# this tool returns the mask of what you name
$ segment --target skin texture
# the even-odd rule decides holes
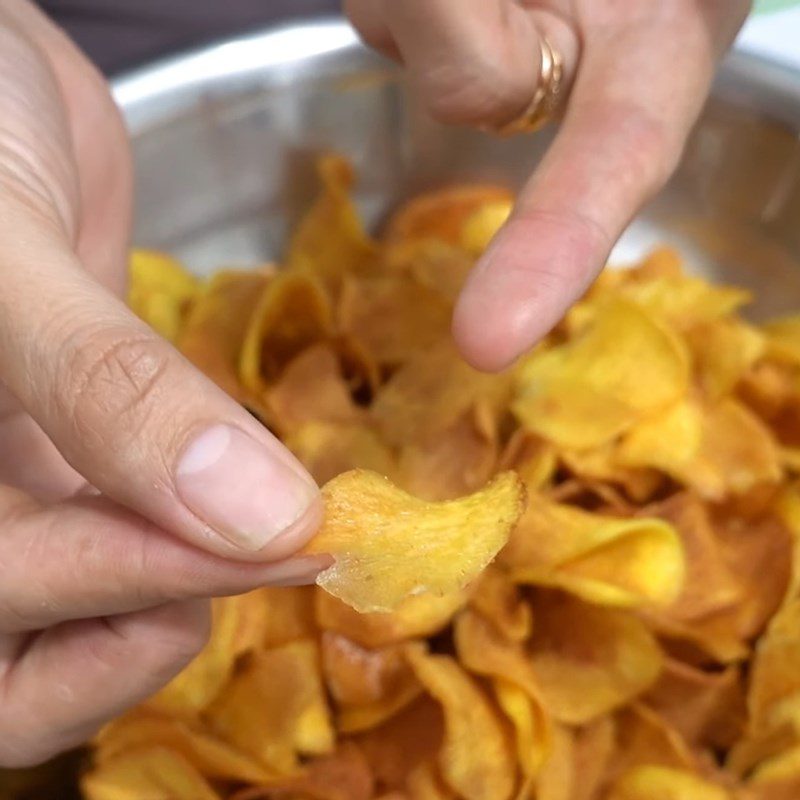
[[[25,0],[0,0],[0,450],[0,767],[32,764],[85,739],[103,722],[157,689],[181,668],[206,641],[209,597],[245,591],[260,585],[310,582],[328,559],[291,556],[312,536],[321,515],[317,491],[302,468],[271,435],[128,312],[117,296],[123,284],[132,192],[131,163],[123,128],[103,80],[72,44]],[[748,4],[735,0],[584,0],[517,3],[506,0],[350,0],[347,10],[367,41],[404,63],[431,112],[448,123],[496,124],[515,117],[530,99],[537,74],[537,36],[544,31],[564,56],[571,93],[557,141],[520,195],[516,211],[471,277],[457,308],[453,333],[467,360],[489,371],[505,365],[546,332],[597,273],[617,235],[639,206],[669,176],[706,92],[714,66],[743,19]],[[227,492],[215,491],[214,465],[222,464],[220,486],[234,462],[253,502],[226,503]]]

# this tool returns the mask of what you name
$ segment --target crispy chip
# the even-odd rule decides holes
[[[334,734],[322,684],[317,646],[313,640],[298,640],[279,647],[253,653],[216,701],[208,708],[206,716],[211,727],[219,736],[257,759],[265,766],[279,775],[290,774],[298,768],[300,755],[330,753],[334,747]]]
[[[732,796],[724,789],[687,772],[656,766],[643,766],[632,770],[620,778],[609,795],[607,800],[732,800]]]
[[[668,523],[655,518],[621,519],[594,514],[538,496],[532,498],[499,560],[515,581],[562,588],[594,603],[616,606],[632,606],[646,604],[668,604],[676,599],[682,589],[684,574],[684,559],[679,537]]]
[[[533,627],[533,617],[531,605],[523,598],[519,588],[513,582],[506,571],[490,565],[476,580],[470,599],[470,606],[494,625],[505,638],[513,642],[524,642],[531,634]]]
[[[264,597],[258,590],[244,595],[216,600],[213,607],[212,628],[208,643],[191,664],[148,702],[148,706],[156,711],[188,718],[196,717],[217,695],[232,673],[236,659],[241,655],[255,649],[263,643],[267,624],[265,613]]]
[[[164,747],[183,758],[203,775],[208,778],[261,784],[274,781],[275,776],[252,758],[200,728],[175,719],[166,718],[160,715],[152,715],[133,712],[105,726],[98,736],[96,742],[95,759],[97,763],[103,763],[136,748],[155,745]]]
[[[517,393],[512,408],[525,427],[558,444],[576,449],[601,445],[631,427],[645,416],[666,408],[684,394],[689,378],[689,357],[685,345],[671,330],[630,302],[612,299],[599,308],[595,319],[579,337],[568,343],[529,357],[519,368]]]
[[[472,250],[477,243],[484,244],[493,234],[492,226],[499,227],[496,221],[501,212],[497,209],[506,209],[506,217],[514,196],[506,188],[492,185],[457,185],[420,195],[398,209],[388,222],[385,237],[389,242],[419,239],[432,239]],[[492,231],[486,238],[486,230]]]
[[[445,722],[445,733],[439,758],[439,765],[445,781],[465,800],[505,800],[511,796],[515,781],[515,767],[508,741],[495,711],[477,684],[460,668],[455,660],[447,656],[429,655],[423,648],[409,647],[407,656],[418,678],[428,692],[441,704]]]
[[[242,343],[239,358],[239,378],[243,387],[254,395],[259,396],[279,377],[286,366],[305,349],[330,336],[333,330],[332,313],[329,299],[322,286],[308,275],[287,273],[275,277],[267,283],[253,311]]]
[[[198,296],[177,339],[177,346],[186,357],[230,395],[246,405],[251,399],[249,392],[239,383],[238,374],[239,356],[251,315],[255,308],[259,295],[270,279],[268,272],[263,271],[222,271],[214,275]]]
[[[539,768],[551,744],[551,724],[544,708],[532,664],[520,646],[503,639],[489,623],[477,614],[467,611],[457,618],[454,631],[456,650],[460,662],[469,670],[475,674],[493,679],[495,691],[498,703],[516,730],[518,759],[525,775],[533,776]]]
[[[339,156],[327,156],[320,160],[318,170],[322,185],[322,192],[293,234],[286,258],[286,263],[289,269],[308,273],[317,276],[328,286],[337,286],[342,276],[349,273],[360,273],[369,270],[377,255],[375,243],[367,236],[349,195],[353,180],[352,166]]]
[[[128,305],[142,319],[167,340],[174,342],[180,331],[191,303],[199,291],[199,282],[176,260],[162,253],[139,249],[131,253],[129,270]]]
[[[483,490],[455,501],[429,503],[410,496],[376,473],[356,469],[331,480],[323,489],[326,509],[323,527],[305,550],[311,553],[330,553],[336,562],[317,577],[317,584],[362,612],[394,610],[405,598],[420,594],[448,595],[462,589],[490,562],[505,543],[524,506],[524,490],[518,478],[511,472],[500,474]]]
[[[220,800],[220,796],[202,776],[185,758],[168,748],[155,745],[135,748],[110,758],[84,777],[81,783],[81,789],[86,800]]]
[[[407,597],[392,612],[360,613],[326,591],[318,590],[316,597],[316,611],[317,621],[321,628],[337,632],[366,647],[378,648],[420,637],[434,635],[448,625],[451,619],[468,602],[468,593],[463,591],[441,596],[429,594]]]
[[[392,478],[396,472],[396,460],[391,449],[374,430],[358,423],[316,422],[306,423],[285,437],[285,444],[303,463],[318,483],[323,484],[343,473],[356,469],[368,470]]]
[[[568,596],[555,594],[539,599],[535,607],[535,626],[531,644],[531,656],[537,683],[545,706],[556,720],[570,724],[583,724],[624,705],[651,687],[658,678],[662,665],[662,654],[655,639],[643,623],[629,612],[592,606]]]

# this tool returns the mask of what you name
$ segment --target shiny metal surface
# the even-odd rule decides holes
[[[329,19],[257,34],[163,63],[118,80],[114,88],[132,132],[138,184],[135,242],[174,251],[201,273],[223,265],[248,264],[279,256],[287,230],[310,201],[316,188],[313,166],[316,155],[331,148],[350,156],[359,171],[358,202],[371,224],[377,225],[392,205],[413,192],[455,180],[488,179],[519,185],[541,156],[552,132],[502,141],[477,132],[445,128],[429,120],[406,91],[395,68],[365,50],[345,22]],[[758,316],[800,307],[800,74],[735,52],[727,61],[674,179],[634,222],[615,250],[614,261],[629,261],[659,242],[670,242],[685,252],[693,269],[756,289]]]

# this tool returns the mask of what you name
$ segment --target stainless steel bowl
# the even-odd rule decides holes
[[[313,167],[317,153],[333,149],[350,156],[359,172],[358,201],[368,220],[375,225],[393,204],[412,193],[453,180],[492,179],[519,185],[537,162],[552,133],[501,141],[477,132],[444,127],[431,121],[409,95],[397,70],[362,47],[349,26],[340,19],[325,19],[255,34],[159,64],[117,80],[113,90],[126,115],[133,139],[138,184],[135,242],[174,251],[201,273],[223,265],[256,263],[279,255],[288,229],[311,200],[316,186]],[[669,242],[685,252],[693,270],[754,288],[757,294],[756,315],[783,312],[800,307],[800,74],[737,52],[728,58],[674,180],[629,228],[615,251],[614,260],[629,261],[659,242]]]

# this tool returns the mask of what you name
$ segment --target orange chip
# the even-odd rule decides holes
[[[530,636],[533,628],[533,618],[531,605],[522,598],[520,590],[511,580],[506,571],[490,565],[479,577],[474,584],[470,599],[470,606],[493,624],[506,639],[513,642],[523,642]]]
[[[608,800],[733,800],[733,796],[722,788],[690,773],[658,766],[642,766],[632,770],[621,777],[616,783],[608,796]]]
[[[446,341],[428,351],[417,355],[398,370],[376,396],[372,408],[372,414],[386,440],[392,445],[403,446],[426,441],[446,430],[458,420],[461,415],[478,401],[482,401],[492,409],[498,409],[505,404],[510,388],[511,374],[507,373],[500,377],[478,372],[465,363],[456,352],[453,343]]]
[[[487,221],[494,221],[498,215],[496,210],[498,206],[508,209],[513,201],[513,196],[507,188],[493,185],[457,185],[433,191],[418,196],[399,208],[391,217],[386,228],[385,237],[388,242],[421,239],[431,239],[453,245],[474,247],[479,238],[482,244],[485,236],[479,237],[478,232],[483,232]],[[476,220],[474,214],[488,214],[487,219]]]
[[[318,590],[316,597],[316,617],[320,628],[337,632],[366,647],[378,648],[420,637],[433,635],[448,625],[453,616],[467,603],[468,594],[464,591],[438,597],[430,594],[409,597],[391,612],[359,613],[342,601],[322,590]]]
[[[690,746],[718,750],[727,749],[742,735],[745,721],[744,684],[740,669],[736,666],[731,666],[722,671],[706,671],[679,661],[668,659],[658,681],[644,698],[646,704],[660,715]]]
[[[344,376],[337,354],[329,344],[319,343],[303,351],[288,363],[273,387],[268,389],[263,401],[269,409],[271,418],[282,432],[290,432],[307,423],[320,422],[346,423],[358,420],[362,412],[355,404]]]
[[[662,665],[662,653],[655,639],[643,623],[629,612],[592,606],[565,595],[550,594],[540,597],[534,608],[535,627],[531,643],[531,656],[536,678],[545,707],[556,720],[570,724],[583,724],[626,704],[652,686],[658,678]]]
[[[187,760],[177,753],[165,747],[155,745],[132,749],[109,759],[82,778],[81,785],[82,793],[87,800],[158,800],[222,800],[211,786]]]
[[[180,351],[202,371],[230,395],[246,405],[251,399],[248,393],[238,380],[238,359],[250,318],[258,301],[259,295],[270,279],[268,272],[264,270],[250,271],[229,271],[217,272],[197,297],[176,342]]]
[[[551,744],[551,724],[543,706],[533,667],[520,646],[503,639],[487,621],[473,612],[466,611],[457,618],[454,631],[456,650],[460,662],[473,673],[493,680],[498,703],[516,730],[518,761],[526,777],[534,775],[542,763]]]
[[[328,690],[339,709],[337,727],[340,732],[350,732],[376,726],[413,701],[421,692],[421,688],[405,660],[402,649],[396,646],[379,650],[368,650],[338,634],[326,631],[322,637],[322,655],[323,671]]]
[[[444,735],[444,720],[441,706],[427,695],[423,696],[381,725],[356,736],[355,740],[365,754],[379,785],[386,790],[400,790],[405,788],[407,778],[418,765],[432,762],[439,753]]]
[[[275,776],[251,757],[205,731],[182,721],[161,716],[131,712],[104,727],[98,735],[94,755],[95,764],[102,764],[134,749],[146,746],[163,746],[184,759],[206,778],[261,784],[274,781]]]
[[[324,484],[341,474],[356,469],[368,470],[392,478],[396,472],[396,462],[393,452],[375,431],[361,424],[330,422],[308,422],[286,436],[285,444],[303,463],[318,483]]]
[[[317,170],[322,183],[322,191],[314,204],[302,220],[292,236],[286,258],[288,269],[306,272],[319,277],[326,286],[336,286],[344,274],[369,271],[377,256],[376,245],[366,234],[349,194],[353,183],[353,169],[346,160],[337,156],[327,156],[320,159]]]
[[[394,272],[410,274],[419,284],[435,291],[450,305],[454,304],[470,270],[474,262],[473,258],[458,247],[433,239],[402,241],[388,245],[384,252],[382,261],[385,269]]]
[[[398,466],[398,483],[411,494],[424,500],[443,500],[454,499],[476,491],[487,483],[496,469],[498,454],[497,432],[494,415],[488,405],[479,402],[473,407],[467,410],[449,427],[436,435],[431,435],[426,442],[411,444],[401,449]]]
[[[180,331],[191,304],[200,289],[198,280],[186,270],[177,260],[156,251],[137,249],[130,254],[128,304],[135,313],[168,341],[175,341]]]
[[[456,794],[446,786],[435,764],[423,762],[415,767],[409,774],[406,784],[410,800],[457,800]]]
[[[225,690],[207,710],[206,715],[211,729],[233,745],[257,758],[262,764],[279,775],[291,774],[299,767],[299,756],[331,753],[334,748],[334,735],[323,687],[317,646],[313,640],[298,640],[276,648],[254,653],[231,680]]]
[[[524,427],[559,445],[579,449],[602,445],[631,427],[646,416],[666,408],[684,394],[689,380],[689,356],[685,345],[671,330],[643,312],[635,303],[612,298],[600,307],[593,322],[573,341],[528,357],[519,367],[517,375],[518,386],[512,408]]]
[[[306,548],[306,552],[331,554],[336,562],[317,577],[317,584],[362,612],[392,610],[408,597],[421,594],[447,595],[461,590],[483,570],[505,543],[524,506],[524,489],[514,473],[502,473],[482,490],[459,500],[431,503],[414,498],[393,485],[383,476],[363,470],[355,470],[336,477],[323,488],[325,519],[319,532]]]
[[[261,647],[268,648],[276,647],[295,640],[313,637],[318,633],[315,620],[314,601],[315,588],[309,586],[291,586],[287,587],[265,587],[257,591],[263,599],[263,610],[261,614],[262,629],[260,643]]]
[[[499,560],[515,581],[562,588],[592,602],[611,606],[664,605],[671,603],[681,593],[684,577],[684,559],[680,539],[668,523],[655,518],[625,519],[593,514],[571,506],[554,503],[541,496],[532,498]]]
[[[421,284],[401,273],[380,275],[373,278],[347,281],[343,286],[337,311],[338,323],[342,331],[362,344],[377,364],[401,365],[417,353],[426,351],[448,336],[451,316],[450,304],[436,291]]]
[[[217,695],[230,676],[237,658],[261,645],[267,627],[263,595],[258,590],[244,595],[214,600],[211,635],[208,642],[197,658],[165,687],[146,703],[153,710],[181,717],[195,718]]]
[[[439,757],[439,764],[443,778],[464,800],[507,800],[511,795],[515,782],[515,764],[504,731],[496,712],[475,681],[464,672],[455,660],[447,656],[430,655],[421,647],[408,646],[407,657],[417,677],[430,695],[440,703],[444,714],[445,733]]]
[[[241,347],[238,364],[239,378],[243,387],[257,397],[264,392],[280,375],[289,362],[309,347],[330,336],[333,329],[332,312],[329,299],[322,285],[307,274],[281,273],[272,279],[265,287],[252,313]]]

